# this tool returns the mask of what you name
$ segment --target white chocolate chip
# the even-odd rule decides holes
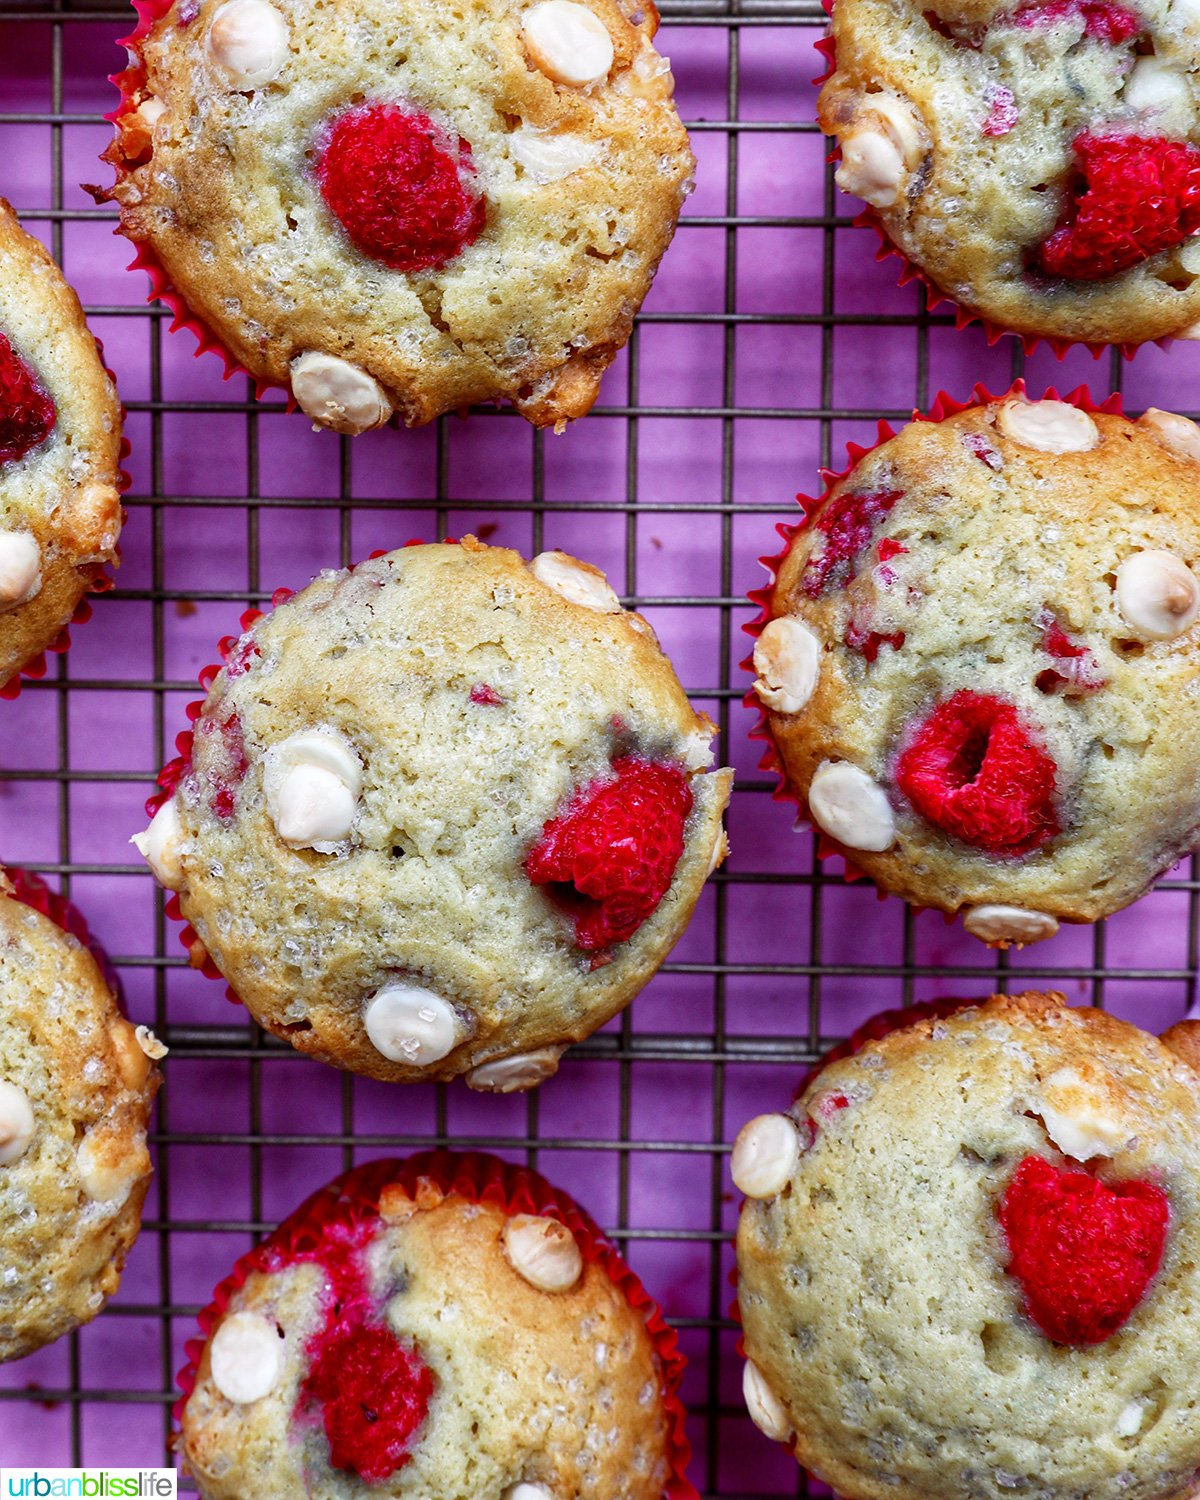
[[[881,852],[890,848],[896,837],[895,817],[885,792],[861,769],[846,762],[823,761],[817,769],[810,786],[808,797],[809,810],[813,820],[825,833],[847,847],[864,851]]]
[[[1121,1438],[1129,1438],[1137,1435],[1144,1424],[1147,1408],[1146,1403],[1141,1400],[1135,1399],[1126,1404],[1119,1415],[1115,1427],[1116,1435]]]
[[[793,1427],[786,1409],[771,1389],[759,1367],[751,1360],[747,1359],[743,1371],[743,1395],[748,1412],[754,1423],[765,1436],[775,1441],[786,1441],[791,1435]]]
[[[710,744],[716,733],[716,726],[704,720],[704,727],[689,733],[684,742],[683,755],[683,763],[689,771],[702,770],[712,766],[716,756]]]
[[[149,96],[138,105],[137,113],[149,131],[153,132],[154,127],[166,112],[166,105],[162,100],[154,96]]]
[[[736,1187],[748,1198],[758,1200],[774,1197],[790,1180],[801,1155],[799,1135],[791,1118],[782,1114],[766,1114],[751,1120],[739,1131],[731,1156],[731,1174]]]
[[[503,1233],[504,1248],[510,1264],[519,1275],[538,1290],[553,1293],[569,1290],[577,1283],[582,1272],[582,1256],[574,1236],[567,1227],[554,1219],[529,1215],[517,1215],[507,1220]]]
[[[1170,337],[1180,340],[1195,341],[1200,340],[1200,321],[1197,321],[1171,333]]]
[[[280,12],[266,0],[229,0],[216,11],[209,33],[208,43],[213,59],[236,90],[254,90],[270,82],[278,76],[288,56],[288,29]]]
[[[1194,421],[1175,413],[1151,407],[1146,410],[1138,420],[1138,425],[1147,427],[1160,442],[1181,456],[1200,461],[1200,427]]]
[[[562,1056],[566,1049],[562,1046],[552,1046],[493,1060],[480,1065],[467,1074],[465,1080],[468,1086],[478,1091],[493,1093],[509,1093],[531,1089],[556,1073]]]
[[[811,698],[819,677],[821,661],[821,643],[813,631],[793,616],[781,616],[767,622],[755,643],[752,662],[757,676],[754,686],[757,696],[764,705],[782,713],[796,713],[805,707]]]
[[[10,1082],[0,1080],[0,1166],[8,1166],[24,1155],[33,1136],[35,1125],[32,1109],[27,1096],[21,1088]]]
[[[1004,904],[985,904],[967,911],[963,919],[964,930],[989,945],[1008,947],[1009,943],[1021,946],[1053,937],[1059,930],[1059,922],[1051,915]]]
[[[364,370],[336,356],[310,351],[297,357],[291,364],[292,392],[299,406],[317,425],[343,434],[356,435],[383,426],[392,416],[393,408],[382,386]]]
[[[606,613],[620,613],[622,609],[619,598],[608,582],[605,574],[593,566],[558,550],[539,553],[529,564],[530,570],[538,580],[572,603]]]
[[[541,1484],[522,1482],[509,1487],[503,1493],[502,1500],[553,1500],[553,1492]]]
[[[1032,401],[1014,399],[1002,403],[997,414],[997,424],[1001,432],[1012,440],[1034,449],[1055,454],[1091,451],[1099,443],[1099,430],[1090,415],[1069,403],[1054,400]]]
[[[730,850],[730,846],[727,834],[723,826],[718,832],[712,851],[706,873],[706,880],[718,869],[728,856]]]
[[[158,882],[167,889],[177,891],[183,886],[184,878],[181,851],[183,831],[176,799],[172,796],[160,806],[147,829],[132,836],[130,840],[144,859]]]
[[[118,1205],[126,1200],[136,1179],[144,1169],[144,1152],[118,1151],[114,1136],[110,1132],[91,1129],[84,1136],[76,1152],[76,1164],[83,1187],[88,1196],[97,1202]]]
[[[920,126],[911,105],[896,93],[880,92],[865,96],[848,132],[841,134],[840,142],[842,159],[834,178],[838,187],[863,199],[877,208],[892,207],[901,197],[902,184],[921,159],[923,152]]]
[[[1138,57],[1124,85],[1122,100],[1130,109],[1155,116],[1158,126],[1187,128],[1194,119],[1195,112],[1187,77],[1179,68],[1156,56],[1148,55]]]
[[[351,831],[362,787],[362,765],[353,748],[343,736],[326,726],[299,732],[265,752],[263,772],[267,809],[281,839],[292,848],[310,847],[322,853],[332,853]]]
[[[1098,1156],[1111,1157],[1130,1145],[1136,1133],[1111,1115],[1104,1089],[1074,1068],[1068,1067],[1056,1070],[1042,1083],[1040,1113],[1047,1134],[1065,1155],[1080,1162],[1086,1162]]]
[[[1135,553],[1120,564],[1117,573],[1116,599],[1119,611],[1130,628],[1140,637],[1152,640],[1174,639],[1189,629],[1200,611],[1200,586],[1190,568],[1179,558],[1167,551],[1152,549]]]
[[[904,173],[903,156],[897,144],[883,130],[859,129],[841,141],[841,161],[835,173],[835,183],[843,192],[859,197],[876,208],[890,208],[899,200]]]
[[[283,1342],[275,1326],[261,1315],[251,1312],[239,1312],[224,1318],[214,1335],[209,1350],[211,1379],[221,1395],[231,1402],[244,1405],[260,1400],[275,1388],[283,1371]]]
[[[608,29],[590,8],[573,0],[542,0],[524,13],[522,32],[530,57],[537,68],[555,82],[577,88],[585,88],[606,78],[613,64],[614,48]]]
[[[0,536],[0,611],[11,609],[30,600],[41,588],[41,551],[34,537],[27,532],[1,531]]]
[[[435,992],[398,979],[382,987],[369,1002],[364,1013],[364,1024],[371,1043],[385,1058],[419,1068],[438,1062],[449,1054],[458,1042],[459,1022],[453,1007]]]
[[[156,1061],[160,1060],[168,1055],[168,1049],[148,1026],[142,1024],[135,1027],[135,1039],[142,1052],[150,1059]]]
[[[560,180],[594,163],[602,153],[601,144],[568,132],[549,132],[526,126],[512,132],[508,138],[508,154],[540,185]]]

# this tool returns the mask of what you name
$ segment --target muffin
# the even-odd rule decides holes
[[[645,985],[679,937],[725,844],[721,823],[732,773],[709,770],[714,724],[692,710],[647,621],[623,608],[601,572],[557,551],[532,560],[466,537],[461,544],[413,545],[318,579],[226,645],[226,665],[201,675],[208,692],[182,759],[166,773],[167,797],[138,843],[161,882],[177,892],[199,963],[207,953],[258,1023],[325,1062],[387,1081],[457,1077],[487,1091],[526,1088],[554,1072],[563,1049],[605,1023]]]
[[[1200,1371],[1200,1075],[1163,1042],[1100,1011],[1069,1009],[1060,995],[1003,997],[893,1032],[819,1072],[787,1114],[764,1116],[745,1127],[733,1152],[733,1179],[748,1196],[737,1231],[738,1303],[744,1331],[746,1400],[756,1423],[847,1500],[1005,1500],[1013,1495],[1075,1500],[1181,1500],[1195,1494],[1200,1452],[1194,1397]]]
[[[635,1277],[587,1215],[537,1174],[482,1155],[455,1156],[445,1152],[359,1166],[313,1196],[235,1267],[200,1318],[202,1339],[188,1345],[189,1364],[181,1375],[179,1451],[206,1500],[371,1494],[453,1500],[468,1494],[523,1500],[684,1500],[696,1493],[683,1477],[688,1455],[678,1391],[683,1366],[676,1339]]]
[[[151,1171],[146,1139],[148,1118],[160,1077],[154,1061],[166,1052],[145,1026],[133,1027],[125,1018],[77,911],[33,876],[14,870],[0,874],[0,1361],[20,1358],[93,1319],[118,1287],[122,1265],[136,1237]]]
[[[1164,336],[1195,337],[1200,331],[1200,159],[1200,84],[1194,71],[1200,51],[1200,25],[1189,8],[1154,0],[1132,6],[1117,0],[934,1],[838,0],[832,10],[831,69],[819,98],[820,125],[841,149],[837,185],[868,203],[867,217],[935,289],[997,327],[1056,340],[1132,344]]]
[[[1200,744],[1194,685],[1200,665],[1200,429],[1182,417],[1151,409],[1135,422],[1076,395],[1031,402],[1019,385],[1004,398],[976,391],[976,403],[961,409],[946,403],[868,452],[852,448],[853,465],[811,507],[801,528],[782,528],[787,550],[769,563],[774,581],[754,597],[764,606],[752,660],[771,764],[825,839],[880,885],[916,905],[963,914],[966,928],[989,943],[1023,943],[1053,935],[1061,921],[1091,922],[1130,903],[1196,843],[1200,798],[1194,771]]]
[[[102,583],[106,566],[114,562],[122,518],[120,461],[122,442],[121,408],[77,298],[42,245],[23,231],[10,205],[0,198],[0,687],[15,691],[17,674],[34,666],[43,650],[66,642],[63,633],[88,593]]]
[[[108,159],[118,171],[111,197],[160,295],[258,382],[283,386],[318,425],[356,434],[398,418],[413,426],[474,402],[503,398],[537,426],[559,425],[590,410],[603,373],[625,343],[691,187],[694,161],[675,107],[669,62],[653,49],[658,14],[650,0],[468,0],[452,7],[409,0],[340,0],[314,7],[305,0],[152,0],[134,37]]]

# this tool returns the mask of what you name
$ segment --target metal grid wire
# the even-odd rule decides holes
[[[746,1110],[744,1080],[787,1079],[860,1018],[848,997],[857,987],[878,1006],[927,997],[930,983],[970,982],[973,994],[1030,982],[1070,987],[1073,998],[1105,1004],[1111,985],[1154,985],[1175,1017],[1194,1001],[1200,931],[1197,871],[1165,881],[1150,901],[1171,899],[1187,938],[1173,959],[1159,963],[1155,947],[1112,961],[1103,923],[1063,960],[954,949],[949,961],[923,942],[915,917],[892,908],[882,937],[857,949],[833,940],[849,914],[840,875],[820,869],[807,842],[792,841],[790,859],[759,859],[758,808],[766,808],[772,783],[751,769],[741,775],[731,815],[734,861],[712,883],[709,951],[670,962],[663,973],[704,988],[711,1026],[641,1028],[634,1010],[571,1053],[581,1076],[615,1070],[615,1111],[600,1130],[562,1135],[544,1125],[546,1107],[536,1093],[467,1131],[452,1126],[452,1091],[437,1085],[426,1125],[406,1130],[363,1129],[358,1081],[338,1078],[336,1123],[304,1131],[272,1129],[267,1086],[292,1052],[215,1005],[204,1022],[182,1021],[168,994],[187,970],[157,895],[129,860],[78,858],[75,792],[99,783],[141,789],[169,754],[191,683],[168,672],[170,634],[182,609],[212,603],[232,617],[239,605],[266,599],[277,582],[261,536],[273,510],[337,512],[341,563],[354,561],[354,519],[373,506],[434,516],[442,537],[462,510],[527,517],[534,551],[565,514],[621,517],[625,599],[649,612],[694,612],[711,669],[686,687],[718,719],[725,747],[745,739],[738,627],[747,616],[734,529],[748,517],[759,550],[770,550],[770,525],[808,475],[784,472],[772,493],[755,498],[736,482],[738,444],[762,441],[763,423],[806,423],[821,464],[832,462],[846,433],[929,406],[936,343],[953,319],[928,312],[920,293],[855,310],[839,290],[837,255],[851,230],[827,174],[819,211],[791,215],[741,211],[738,167],[748,135],[813,136],[816,127],[799,103],[775,119],[746,108],[742,52],[757,28],[807,28],[814,39],[822,19],[817,0],[660,0],[669,39],[699,28],[720,39],[724,117],[687,120],[695,141],[716,137],[724,164],[724,209],[685,217],[679,238],[708,229],[722,271],[719,307],[642,313],[620,376],[610,376],[591,424],[621,424],[625,489],[583,500],[553,498],[546,476],[550,437],[532,430],[529,496],[475,501],[455,485],[452,457],[464,428],[449,417],[436,424],[433,495],[407,501],[359,493],[348,440],[340,442],[337,495],[263,493],[260,474],[265,424],[297,423],[235,381],[215,399],[168,400],[164,369],[168,313],[143,304],[133,276],[126,301],[88,305],[92,321],[132,320],[143,329],[149,352],[149,396],[125,403],[149,446],[128,510],[148,517],[151,575],[145,588],[122,582],[97,610],[122,602],[150,606],[148,671],[116,658],[100,675],[73,676],[72,654],[54,659],[48,677],[23,692],[52,699],[54,751],[43,766],[0,736],[1,776],[13,801],[49,787],[55,804],[57,846],[26,862],[71,891],[73,882],[137,878],[138,899],[154,903],[153,948],[112,955],[172,1052],[153,1139],[157,1163],[137,1270],[103,1320],[112,1330],[128,1319],[151,1328],[157,1351],[154,1375],[137,1387],[83,1357],[84,1334],[72,1336],[57,1376],[34,1383],[9,1370],[0,1385],[0,1464],[21,1423],[50,1408],[66,1416],[42,1462],[80,1464],[96,1457],[89,1414],[133,1439],[132,1408],[155,1412],[156,1439],[124,1457],[127,1464],[164,1461],[179,1348],[201,1304],[180,1294],[172,1245],[186,1236],[229,1235],[226,1263],[275,1222],[266,1206],[274,1148],[311,1153],[311,1187],[363,1155],[443,1144],[492,1148],[536,1165],[551,1153],[578,1153],[615,1170],[612,1213],[598,1213],[682,1332],[693,1366],[688,1388],[700,1486],[709,1496],[807,1494],[806,1481],[751,1432],[740,1410],[728,1303],[732,1209],[723,1157]],[[50,134],[48,206],[16,204],[28,226],[44,232],[61,261],[68,225],[116,216],[67,204],[64,141],[74,129],[99,125],[99,114],[66,109],[63,51],[80,27],[95,35],[97,67],[114,66],[111,40],[129,28],[125,7],[75,0],[0,8],[0,64],[6,25],[43,26],[49,33],[49,109],[25,110],[0,96],[0,127],[45,126]],[[176,415],[241,416],[245,443],[245,494],[172,494],[164,423]],[[808,278],[819,281],[819,305],[807,311],[739,311],[746,234],[763,230],[815,231]],[[168,515],[177,504],[243,525],[247,575],[218,589],[167,586]],[[674,404],[643,388],[643,342],[652,328],[673,325],[710,328],[720,350],[719,392],[708,404]],[[719,424],[711,493],[694,500],[661,499],[639,479],[649,420]],[[153,706],[153,763],[87,770],[70,707],[97,694],[149,695]],[[809,330],[814,400],[778,406],[739,396],[739,339],[752,328]],[[870,405],[871,381],[847,401],[836,378],[845,334],[911,329],[916,343],[910,392],[883,411]],[[693,514],[714,520],[720,555],[703,591],[659,594],[644,555],[646,527]],[[632,1176],[653,1153],[685,1161],[704,1198],[697,1220],[676,1228],[631,1221]],[[180,1213],[179,1180],[205,1148],[248,1154],[247,1214]],[[634,1087],[681,1065],[695,1082],[703,1119],[690,1136],[667,1114],[651,1136],[638,1123]],[[704,1266],[699,1306],[681,1312],[638,1259],[650,1244],[698,1248]],[[218,1130],[178,1124],[175,1101],[190,1066],[228,1070]],[[735,939],[745,922],[783,896],[800,912],[788,958],[758,957]],[[753,983],[766,985],[776,1005],[764,1025],[742,1027],[738,1006]],[[1093,382],[1119,390],[1124,367],[1114,354],[1092,372]],[[1016,377],[1026,362],[1015,343],[992,360]],[[472,414],[471,423],[516,420],[491,409]],[[853,920],[871,915],[860,888]]]

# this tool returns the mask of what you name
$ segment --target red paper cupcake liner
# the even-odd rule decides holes
[[[586,1264],[597,1264],[644,1323],[661,1370],[671,1472],[663,1491],[663,1500],[699,1500],[696,1489],[685,1476],[691,1451],[685,1433],[686,1413],[679,1396],[686,1361],[679,1349],[678,1337],[639,1280],[595,1222],[567,1194],[530,1169],[512,1165],[484,1152],[460,1154],[442,1150],[418,1154],[403,1160],[376,1160],[343,1174],[312,1195],[268,1237],[241,1259],[215,1289],[212,1300],[199,1316],[200,1337],[185,1344],[186,1362],[176,1379],[182,1394],[172,1411],[178,1423],[195,1387],[203,1351],[215,1325],[251,1273],[276,1271],[298,1260],[316,1259],[331,1238],[357,1232],[367,1233],[380,1218],[378,1204],[384,1188],[399,1186],[417,1204],[430,1190],[501,1209],[507,1215],[526,1213],[557,1219],[572,1232]]]
[[[12,701],[21,693],[21,679],[40,680],[46,676],[48,669],[47,653],[61,655],[69,649],[71,643],[70,630],[72,626],[86,624],[94,614],[88,596],[109,592],[114,586],[114,579],[106,572],[93,581],[73,612],[71,620],[45,648],[13,673],[6,683],[0,684],[0,699]],[[124,404],[120,403],[120,417],[122,424],[122,434],[118,455],[117,489],[120,494],[125,494],[132,485],[132,478],[122,465],[131,452],[131,446],[124,430],[124,425],[127,414]],[[92,335],[104,371],[116,387],[116,374],[106,365],[102,341]]]
[[[56,892],[37,874],[15,866],[0,868],[0,872],[12,885],[11,897],[32,908],[50,920],[63,931],[77,940],[91,953],[120,1006],[124,1010],[121,982],[105,951],[93,936],[82,913],[69,899]]]
[[[897,434],[887,421],[879,420],[876,441],[866,446],[850,441],[846,446],[848,462],[843,470],[819,469],[825,487],[819,496],[796,495],[801,517],[796,523],[778,523],[775,529],[785,544],[780,551],[757,559],[770,576],[766,584],[748,592],[748,599],[759,608],[759,615],[741,628],[756,640],[771,617],[771,604],[780,569],[794,541],[828,499],[835,486],[848,477],[864,458]],[[792,803],[797,809],[797,826],[811,825],[805,803],[791,788],[770,730],[769,717],[752,687],[743,699],[744,706],[758,714],[748,737],[766,746],[758,768],[776,776],[772,800]],[[967,401],[959,401],[940,391],[928,413],[913,411],[914,422],[940,422],[976,406],[987,405],[1026,395],[1026,382],[1020,378],[1002,394],[991,394],[983,384],[976,385]],[[1097,403],[1085,385],[1063,395],[1050,386],[1039,399],[1065,401],[1091,414],[1124,415],[1121,397],[1116,393]],[[817,856],[823,860],[837,855],[844,861],[844,877],[848,882],[868,878],[849,852],[815,828]],[[743,670],[753,674],[753,653],[739,663]],[[882,899],[891,893],[877,886]]]
[[[1009,328],[965,307],[936,283],[892,241],[877,210],[866,204],[852,221],[853,227],[873,229],[880,241],[875,257],[877,263],[897,258],[901,266],[896,285],[901,288],[918,281],[925,289],[927,308],[931,312],[943,304],[954,309],[954,327],[958,331],[978,323],[990,347],[1007,336],[1019,339],[1026,354],[1031,354],[1044,343],[1060,362],[1073,347],[1085,349],[1097,360],[1110,349],[1117,348],[1126,360],[1132,359],[1137,350],[1149,342],[1165,349],[1173,340],[1168,336],[1137,343],[1124,342],[1112,344],[1025,333]],[[815,49],[825,61],[825,69],[812,81],[819,87],[836,71],[836,44],[831,32],[815,42]],[[835,0],[822,0],[822,10],[832,18]],[[835,146],[826,159],[831,162],[840,160],[840,150]]]
[[[287,410],[296,410],[296,404],[287,383],[256,376],[247,371],[214,331],[189,305],[183,295],[173,283],[167,270],[155,251],[144,241],[132,241],[136,256],[126,269],[144,271],[151,282],[146,302],[160,301],[173,314],[169,329],[173,333],[186,328],[197,340],[196,358],[212,352],[224,363],[224,380],[241,373],[253,382],[257,399],[270,389],[280,389],[287,393]],[[104,118],[115,127],[119,119],[136,108],[137,92],[145,86],[146,77],[141,58],[141,44],[161,19],[171,10],[174,0],[130,0],[138,18],[134,30],[117,43],[129,50],[130,66],[108,78],[119,89],[120,101]],[[177,25],[188,26],[198,13],[200,0],[181,0]],[[119,183],[130,174],[118,165],[113,165]],[[114,234],[121,235],[125,232],[119,221]]]

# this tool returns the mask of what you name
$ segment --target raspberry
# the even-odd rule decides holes
[[[217,714],[202,716],[197,724],[197,734],[216,740],[212,762],[206,769],[205,776],[211,790],[211,807],[217,818],[227,824],[235,815],[237,790],[249,768],[240,719],[235,710],[218,708]]]
[[[844,587],[855,577],[857,560],[870,545],[876,529],[902,496],[901,491],[884,490],[868,493],[844,492],[832,498],[816,517],[815,528],[825,539],[821,552],[808,557],[800,583],[807,596],[814,599],[820,596],[831,583],[836,587]]]
[[[990,853],[1016,856],[1028,853],[1060,831],[1054,806],[1056,764],[1037,742],[1012,704],[965,689],[936,706],[915,733],[897,761],[896,782],[918,812],[948,834]]]
[[[502,705],[504,700],[491,686],[485,683],[478,683],[471,688],[469,696],[471,702],[478,706],[497,706]]]
[[[43,443],[53,430],[56,422],[55,406],[30,369],[16,352],[5,335],[0,332],[0,464],[18,461]]]
[[[1125,1181],[1109,1186],[1082,1170],[1062,1168],[1032,1154],[1022,1161],[1004,1193],[998,1211],[1010,1252],[1009,1271],[1021,1284],[1027,1314],[1051,1341],[1068,1345],[1101,1343],[1122,1327],[1140,1303],[1161,1264],[1170,1216],[1169,1199],[1159,1187],[1144,1181]]]
[[[684,846],[683,828],[694,801],[685,775],[674,766],[627,756],[612,762],[613,779],[594,782],[576,795],[563,810],[544,824],[542,835],[526,858],[525,870],[534,886],[553,885],[555,898],[574,917],[576,946],[585,951],[600,950],[629,939],[657,907],[668,889]]]
[[[1079,176],[1069,187],[1070,199],[1063,222],[1036,251],[1036,262],[1047,274],[1073,280],[1096,280],[1117,274],[1179,244],[1200,230],[1200,149],[1190,144],[1159,137],[1084,134],[1077,137],[1074,146]]]
[[[906,638],[904,631],[885,634],[864,627],[852,619],[845,630],[844,641],[848,648],[863,656],[868,663],[874,663],[882,646],[887,645],[898,651],[902,647]]]
[[[406,1347],[384,1325],[353,1322],[339,1327],[333,1337],[325,1341],[302,1386],[301,1403],[314,1402],[320,1407],[333,1468],[355,1472],[368,1484],[382,1483],[409,1461],[411,1440],[425,1419],[435,1386],[432,1374],[415,1350]]]
[[[1068,696],[1078,696],[1098,689],[1106,685],[1106,680],[1101,674],[1097,661],[1088,647],[1071,640],[1054,614],[1047,608],[1042,608],[1035,617],[1034,624],[1042,633],[1042,649],[1055,660],[1056,666],[1039,674],[1035,682],[1040,690],[1047,693],[1062,691]]]
[[[1003,470],[1003,457],[997,449],[984,434],[968,431],[961,434],[961,441],[964,447],[994,472]]]
[[[373,104],[344,112],[332,122],[322,143],[317,175],[325,202],[360,251],[398,271],[410,273],[442,267],[474,242],[484,227],[487,207],[477,188],[476,175],[468,144],[447,134],[425,114],[406,111],[394,105]]]
[[[1113,46],[1120,45],[1141,33],[1145,27],[1137,14],[1125,7],[1106,0],[1033,0],[1019,6],[1011,17],[1012,23],[1027,29],[1041,29],[1063,21],[1082,22],[1085,36]]]
[[[1019,120],[1019,111],[1012,91],[1004,85],[988,84],[985,89],[985,99],[989,106],[989,113],[981,127],[982,135],[989,137],[1001,137],[1014,129]]]

